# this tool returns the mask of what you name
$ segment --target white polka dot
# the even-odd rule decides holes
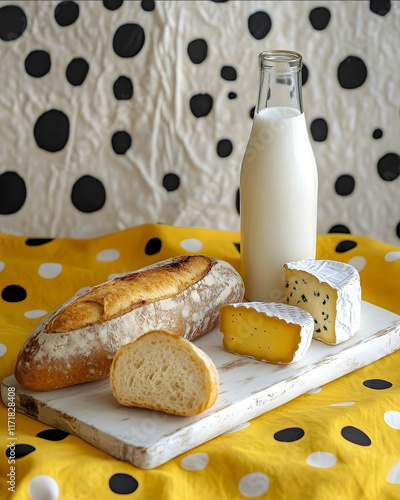
[[[254,472],[246,475],[242,477],[239,483],[239,490],[242,495],[248,497],[255,498],[260,496],[267,492],[269,488],[269,479],[267,475],[263,473],[259,472]]]
[[[335,455],[327,452],[315,452],[311,454],[306,458],[306,463],[311,466],[319,468],[329,468],[333,466],[337,463],[337,459]]]
[[[116,260],[120,257],[120,253],[118,250],[114,249],[105,249],[107,250],[103,250],[97,254],[96,259],[101,262],[112,262]]]
[[[204,469],[208,465],[209,457],[207,453],[198,453],[194,454],[184,457],[180,462],[182,467],[187,470],[191,471],[195,471]]]
[[[384,419],[387,424],[391,427],[395,429],[400,429],[400,412],[396,411],[387,411],[384,416]]]
[[[336,403],[328,405],[329,406],[335,407],[338,406],[350,406],[354,404],[354,402],[339,402],[341,403]]]
[[[317,387],[319,388],[312,389],[306,393],[310,394],[314,394],[320,392],[322,389],[322,387]]]
[[[4,269],[5,265],[5,263],[1,261],[0,262],[0,272]]]
[[[363,270],[366,264],[366,260],[365,257],[359,256],[354,256],[356,257],[352,257],[347,263],[351,265],[360,272]]]
[[[57,483],[51,476],[45,475],[36,475],[30,482],[28,486],[28,493],[29,497],[33,500],[57,500],[59,497],[59,487]]]
[[[228,431],[227,431],[223,434],[228,434],[236,432],[241,430],[249,426],[250,424],[250,422],[245,422],[233,428]]]
[[[391,469],[386,479],[386,481],[392,484],[400,484],[400,461],[396,463],[395,464]]]
[[[391,262],[400,259],[400,252],[396,251],[393,251],[388,253],[385,255],[385,259],[387,262]]]
[[[0,357],[4,355],[6,353],[7,349],[5,345],[1,343],[0,344]]]
[[[38,272],[41,277],[47,279],[52,279],[56,277],[61,273],[62,269],[62,265],[57,263],[45,263],[41,265],[40,266]]]
[[[80,295],[88,291],[92,287],[88,286],[85,286],[81,288],[75,293],[75,296]]]
[[[43,310],[29,310],[31,311],[26,311],[24,314],[25,317],[29,319],[33,319],[41,317],[47,314],[47,311]]]
[[[203,249],[203,243],[199,240],[194,238],[190,238],[188,239],[183,240],[180,242],[180,246],[185,250],[192,252],[197,252]]]

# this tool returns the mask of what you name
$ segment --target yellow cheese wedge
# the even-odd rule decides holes
[[[226,305],[220,308],[220,330],[223,334],[223,345],[225,350],[238,354],[252,357],[258,360],[274,363],[290,363],[298,360],[305,354],[311,342],[313,331],[313,318],[308,312],[300,308],[278,303],[249,302]]]

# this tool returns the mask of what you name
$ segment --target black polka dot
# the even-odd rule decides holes
[[[122,24],[116,31],[113,40],[113,49],[117,55],[123,58],[128,58],[136,56],[143,48],[145,41],[145,34],[143,28],[139,25],[135,23]]]
[[[322,30],[326,28],[329,23],[331,16],[329,9],[325,7],[317,7],[312,9],[309,15],[309,19],[313,28],[316,30]]]
[[[49,53],[43,50],[34,50],[29,53],[25,60],[25,69],[28,74],[33,77],[38,78],[42,77],[47,74],[50,70],[51,66],[51,59]]]
[[[160,239],[158,238],[153,238],[148,241],[146,245],[145,250],[146,255],[153,255],[157,253],[161,250],[162,243]]]
[[[0,214],[5,215],[13,214],[14,213],[21,209],[25,202],[27,193],[25,182],[22,177],[15,172],[7,171],[0,175]]]
[[[180,180],[179,176],[173,173],[169,173],[164,176],[163,181],[163,187],[168,191],[172,191],[177,190],[180,184]]]
[[[8,458],[12,458],[19,459],[31,453],[36,450],[36,448],[30,445],[26,444],[16,444],[15,447],[13,454],[11,454],[11,450],[10,446],[6,451],[6,455]]]
[[[0,8],[0,39],[6,42],[13,41],[19,38],[24,32],[27,26],[27,18],[24,11],[20,7],[13,5],[7,5]]]
[[[371,445],[371,440],[364,432],[357,428],[352,426],[347,426],[341,429],[341,435],[348,441],[361,446],[367,446]]]
[[[357,245],[357,243],[353,241],[349,240],[343,240],[336,246],[335,251],[339,253],[343,253],[348,251],[356,247]]]
[[[130,475],[121,473],[117,473],[112,476],[109,481],[109,486],[111,490],[115,493],[122,494],[129,494],[134,492],[138,487],[138,483],[136,479]]]
[[[391,1],[389,0],[371,0],[370,3],[370,10],[374,13],[379,15],[382,16],[386,15],[390,10],[391,8]]]
[[[91,213],[101,209],[105,203],[106,195],[104,187],[101,181],[89,175],[85,175],[78,179],[73,186],[71,194],[71,200],[74,206],[79,210],[85,213]]]
[[[59,25],[63,27],[68,26],[74,23],[77,19],[79,15],[79,6],[73,1],[68,0],[60,2],[56,7],[54,15],[55,19]]]
[[[47,440],[52,441],[60,441],[64,439],[70,434],[66,432],[58,429],[46,429],[36,434],[37,437]]]
[[[378,128],[374,130],[372,136],[374,139],[378,139],[382,138],[383,134],[383,131],[379,128]]]
[[[53,109],[42,114],[38,119],[34,127],[34,137],[38,146],[43,149],[50,152],[56,152],[62,150],[65,146],[68,140],[70,127],[69,124],[69,120],[65,113],[59,110]]]
[[[144,11],[153,11],[155,8],[155,1],[153,0],[141,0],[141,6]]]
[[[387,153],[379,159],[377,167],[379,176],[386,181],[392,181],[396,179],[400,174],[400,156],[395,153]]]
[[[224,3],[228,1],[229,0],[210,0],[216,3]]]
[[[232,100],[237,98],[237,96],[236,92],[229,92],[228,95],[228,99]]]
[[[324,118],[317,118],[312,121],[310,128],[313,139],[318,142],[322,142],[326,140],[328,135],[328,125]]]
[[[339,83],[343,88],[348,89],[354,89],[360,87],[365,81],[367,77],[367,69],[365,64],[362,59],[356,56],[348,56],[338,65],[337,75]]]
[[[266,37],[271,29],[272,24],[271,19],[268,13],[264,11],[257,11],[249,16],[248,21],[248,28],[250,33],[255,39],[260,40]]]
[[[206,58],[208,53],[208,46],[206,40],[199,38],[201,39],[196,39],[191,41],[188,45],[187,50],[188,55],[191,61],[195,64],[199,64],[203,62]]]
[[[119,9],[122,5],[123,4],[123,0],[103,0],[103,4],[105,8],[112,11],[115,10]]]
[[[240,253],[240,243],[234,243],[234,245],[238,252]]]
[[[114,82],[113,89],[114,95],[116,99],[121,100],[128,100],[132,98],[134,92],[132,80],[126,76],[121,76]]]
[[[253,106],[250,110],[249,115],[251,119],[254,119],[255,111],[255,106]]]
[[[20,302],[26,299],[27,293],[25,289],[21,286],[13,284],[5,287],[2,291],[1,295],[4,301],[11,302]]]
[[[346,196],[351,194],[353,191],[355,187],[355,181],[352,175],[345,174],[338,177],[335,183],[335,189],[336,193],[342,196]]]
[[[74,86],[78,86],[82,85],[85,80],[89,70],[89,65],[85,59],[81,58],[76,58],[71,61],[67,67],[66,72],[66,77],[69,83]]]
[[[368,388],[376,390],[382,390],[387,389],[392,387],[392,383],[388,381],[380,379],[370,379],[363,382],[363,385]]]
[[[396,233],[397,237],[399,237],[400,239],[400,221],[396,227]]]
[[[35,238],[28,238],[25,242],[26,245],[29,246],[40,246],[49,242],[53,241],[53,239]]]
[[[240,189],[238,189],[236,193],[236,197],[235,201],[236,211],[237,211],[239,215],[240,213]]]
[[[121,155],[126,153],[129,148],[131,147],[132,141],[130,134],[125,131],[118,131],[113,134],[111,142],[114,152]]]
[[[232,66],[223,66],[221,69],[221,76],[224,80],[231,81],[235,81],[237,78],[237,73],[236,69]]]
[[[328,232],[331,233],[341,233],[350,234],[351,232],[349,228],[345,225],[341,224],[338,224],[331,227]]]
[[[308,80],[309,72],[307,65],[303,64],[305,63],[303,61],[302,68],[302,85],[304,86]]]
[[[233,148],[232,142],[228,139],[223,139],[218,142],[217,147],[217,154],[222,158],[228,157],[232,152]]]
[[[274,435],[275,440],[282,442],[293,442],[298,440],[302,438],[305,434],[303,429],[295,427],[291,428],[287,428],[277,432]]]
[[[190,102],[190,109],[194,116],[198,118],[206,116],[210,113],[213,105],[213,98],[209,94],[206,93],[202,94],[197,94],[191,97]]]

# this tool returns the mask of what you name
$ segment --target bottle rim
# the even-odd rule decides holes
[[[274,73],[289,74],[299,71],[302,67],[302,55],[296,52],[287,50],[269,50],[259,53],[259,65],[262,70],[266,70]]]

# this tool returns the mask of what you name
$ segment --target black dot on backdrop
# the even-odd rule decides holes
[[[180,184],[180,180],[179,176],[173,173],[167,173],[163,178],[163,187],[168,191],[174,191],[178,188]]]
[[[354,89],[360,87],[365,81],[367,77],[367,69],[365,64],[363,60],[356,56],[348,56],[338,65],[337,75],[339,83],[343,88],[348,89]]]
[[[378,128],[374,130],[372,136],[375,139],[380,139],[383,135],[383,131],[379,128]]]
[[[216,3],[224,3],[228,1],[229,0],[210,0]]]
[[[91,213],[101,209],[105,203],[106,197],[106,193],[102,182],[99,180],[89,175],[85,175],[78,179],[74,184],[71,193],[71,200],[75,208],[85,213]]]
[[[116,99],[121,100],[128,100],[132,98],[134,91],[132,80],[126,76],[121,76],[114,82],[113,89],[114,95]]]
[[[24,11],[20,7],[13,5],[8,5],[0,8],[0,39],[6,42],[13,41],[19,38],[24,32],[27,26],[27,18]]]
[[[237,73],[236,69],[232,66],[230,66],[226,65],[221,68],[221,76],[224,80],[231,81],[235,81],[237,78]]]
[[[382,16],[386,15],[390,10],[391,6],[391,1],[389,0],[371,0],[370,3],[370,10],[374,13],[379,15]]]
[[[58,429],[46,429],[36,434],[37,437],[47,440],[52,441],[60,441],[64,439],[70,434],[66,432]]]
[[[333,226],[329,229],[328,233],[339,233],[350,234],[351,232],[349,228],[345,225],[341,224],[338,224]]]
[[[0,214],[5,215],[12,214],[20,210],[25,202],[27,193],[25,182],[22,177],[15,172],[7,171],[0,175]]]
[[[356,247],[357,245],[357,243],[353,241],[349,240],[343,240],[336,246],[335,251],[339,253],[343,253],[348,251]]]
[[[115,493],[122,494],[129,494],[134,492],[138,487],[138,483],[136,479],[130,475],[121,473],[117,473],[112,476],[109,481],[109,486],[111,490]]]
[[[396,227],[396,234],[400,239],[400,221]]]
[[[155,1],[153,0],[142,0],[141,2],[141,6],[144,11],[153,11],[155,8]]]
[[[35,238],[28,238],[25,242],[26,245],[29,246],[40,246],[49,242],[53,241],[53,239]]]
[[[12,284],[14,285],[9,285],[5,287],[2,291],[1,295],[4,301],[11,302],[20,302],[26,299],[27,293],[25,289],[21,286]]]
[[[73,1],[68,0],[60,2],[56,7],[54,15],[55,19],[59,25],[63,27],[68,26],[72,24],[76,21],[79,16],[79,6]]]
[[[187,51],[189,57],[191,61],[195,64],[199,64],[203,62],[206,58],[208,53],[208,46],[207,42],[203,39],[194,39],[188,44]]]
[[[203,117],[208,115],[212,109],[213,103],[213,98],[207,93],[202,94],[197,94],[191,97],[190,102],[190,109],[193,115],[197,118]]]
[[[255,111],[255,106],[251,108],[249,114],[250,118],[253,119],[254,119]]]
[[[234,243],[234,245],[238,252],[240,253],[240,243]]]
[[[103,0],[103,3],[104,7],[111,11],[119,9],[122,5],[123,4],[123,0]]]
[[[382,390],[387,389],[392,387],[392,383],[388,381],[380,379],[370,379],[363,382],[363,385],[368,388],[376,390]]]
[[[38,146],[43,149],[50,152],[57,152],[64,148],[68,140],[70,127],[69,124],[69,120],[65,113],[59,110],[53,109],[42,114],[37,120],[34,127],[34,137]]]
[[[131,147],[132,141],[130,134],[125,131],[118,131],[113,134],[111,142],[112,146],[113,149],[116,154],[122,155],[126,153],[129,149]]]
[[[384,180],[389,182],[395,180],[400,174],[400,156],[394,153],[387,153],[379,159],[377,167],[379,176]]]
[[[78,86],[82,85],[85,80],[89,70],[89,65],[85,59],[81,58],[74,58],[68,65],[66,71],[66,77],[69,83],[74,86]]]
[[[147,243],[145,247],[145,251],[146,255],[153,255],[160,252],[162,245],[162,241],[158,238],[151,238]]]
[[[295,427],[291,428],[287,428],[277,432],[274,435],[274,439],[281,442],[293,442],[298,440],[302,438],[305,434],[303,429]]]
[[[235,201],[236,211],[237,211],[239,215],[240,213],[240,189],[238,189],[236,193],[236,197]]]
[[[302,85],[304,86],[306,83],[308,79],[309,73],[308,67],[303,63],[302,68]]]
[[[122,58],[128,58],[136,56],[143,48],[145,41],[145,34],[143,28],[139,25],[135,23],[128,23],[120,26],[116,31],[113,38],[113,48],[115,53]]]
[[[217,154],[222,158],[228,157],[232,152],[233,148],[233,146],[232,142],[228,139],[223,139],[218,142],[216,150],[217,150]]]
[[[30,445],[26,444],[16,444],[15,447],[14,451],[13,458],[18,459],[23,457],[31,453],[36,450],[36,448]],[[6,452],[6,456],[11,459],[11,448],[7,448]]]
[[[228,99],[232,100],[237,98],[237,93],[235,92],[229,92],[228,95]]]
[[[347,426],[341,429],[341,435],[348,441],[361,446],[367,446],[371,445],[371,441],[369,437],[362,431],[359,429],[352,426]]]
[[[346,196],[351,194],[353,191],[355,187],[355,181],[352,175],[346,174],[345,174],[338,177],[335,183],[335,189],[336,193],[342,196]]]
[[[316,7],[310,11],[309,17],[312,27],[316,30],[322,30],[326,28],[329,23],[331,16],[329,9],[325,7]]]
[[[51,66],[51,60],[50,56],[48,52],[43,50],[34,50],[29,53],[25,60],[25,69],[28,74],[33,77],[38,78],[42,77],[47,74],[50,70]]]
[[[272,25],[271,19],[268,13],[264,11],[257,11],[249,16],[248,21],[248,28],[250,33],[255,39],[260,40],[266,37],[271,29]]]
[[[325,119],[321,118],[317,118],[312,121],[310,128],[313,139],[318,142],[322,142],[326,140],[328,135],[328,125]]]

